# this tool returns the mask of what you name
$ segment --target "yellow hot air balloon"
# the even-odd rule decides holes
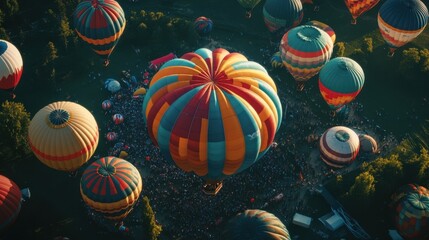
[[[87,109],[77,103],[64,101],[58,101],[50,104],[39,110],[30,122],[28,136],[31,149],[37,158],[46,165],[54,169],[64,171],[75,171],[86,162],[94,153],[99,141],[99,135],[98,126],[94,117]]]
[[[138,88],[135,92],[134,90],[133,96],[144,95],[145,95],[147,91],[146,88],[140,87],[142,88]]]

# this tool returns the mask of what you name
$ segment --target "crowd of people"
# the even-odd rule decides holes
[[[106,143],[107,155],[119,156],[121,151],[125,151],[127,155],[126,159],[140,170],[143,180],[142,196],[148,197],[166,239],[219,239],[226,222],[238,213],[251,208],[264,209],[273,213],[286,224],[291,223],[294,212],[315,213],[305,203],[307,190],[325,181],[334,175],[349,171],[352,167],[339,170],[330,169],[314,154],[318,149],[318,137],[327,129],[335,125],[347,125],[364,131],[368,130],[377,134],[382,146],[386,146],[387,142],[396,141],[389,134],[377,128],[368,119],[361,117],[362,107],[359,103],[351,104],[347,116],[338,116],[334,119],[320,113],[324,108],[319,102],[307,97],[312,91],[311,87],[301,92],[297,92],[294,87],[282,88],[278,93],[284,109],[281,127],[277,133],[271,149],[256,163],[248,169],[223,181],[223,187],[216,196],[206,195],[202,190],[204,180],[192,173],[187,173],[176,167],[174,163],[163,155],[150,139],[144,122],[142,110],[143,96],[133,96],[133,92],[140,87],[149,87],[148,82],[155,72],[147,70],[130,73],[138,79],[137,84],[130,81],[129,77],[123,77],[121,81],[122,89],[118,92],[111,95],[109,100],[113,103],[110,109],[105,110],[105,118],[101,127],[100,144]],[[140,212],[138,204],[133,211],[124,222],[131,232],[140,225]],[[116,125],[112,120],[112,116],[117,113],[123,114],[124,122]],[[117,138],[111,142],[102,137],[108,132],[117,132]],[[278,85],[284,80],[274,71],[271,75]],[[270,53],[265,49],[261,49],[261,55]],[[367,159],[362,157],[356,165]]]

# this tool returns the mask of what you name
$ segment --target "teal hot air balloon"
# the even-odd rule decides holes
[[[378,15],[378,24],[380,32],[389,47],[389,56],[393,56],[396,49],[406,44],[414,39],[423,31],[427,24],[429,16],[428,9],[422,1],[418,0],[387,0],[381,5]]]
[[[244,239],[249,240],[291,240],[288,230],[282,222],[274,215],[270,213],[263,210],[255,209],[248,209],[243,212],[238,214],[233,218],[229,221],[223,234],[222,239],[227,240],[240,240]]]
[[[323,30],[315,26],[305,25],[301,25],[290,30],[283,35],[280,45],[280,50],[283,63],[289,72],[294,78],[298,86],[298,90],[302,90],[305,82],[314,76],[317,75],[326,62],[328,62],[332,54],[333,46],[332,38]]]
[[[266,1],[263,7],[263,15],[264,21],[266,26],[270,32],[284,32],[300,24],[303,17],[303,9],[302,4],[300,0],[266,0]]]
[[[261,0],[237,0],[237,1],[246,11],[246,18],[251,18],[252,11],[253,9]]]
[[[364,72],[360,65],[352,59],[345,57],[337,57],[326,63],[322,68],[319,74],[319,89],[321,94],[325,101],[334,112],[337,112],[354,99],[360,92],[364,84],[365,79]]]
[[[109,62],[109,58],[125,29],[126,23],[125,15],[123,10],[118,2],[114,0],[84,0],[78,4],[73,14],[75,30],[78,36],[92,48],[92,50],[105,59],[105,65],[107,66]]]
[[[143,113],[149,135],[154,143],[159,146],[161,151],[181,169],[188,172],[192,171],[203,178],[209,183],[219,184],[226,177],[243,171],[265,155],[270,147],[281,122],[282,110],[275,83],[264,67],[254,61],[248,61],[246,57],[239,53],[231,53],[221,48],[212,51],[204,47],[194,52],[186,53],[180,58],[174,59],[164,64],[160,70],[153,77],[143,103]]]

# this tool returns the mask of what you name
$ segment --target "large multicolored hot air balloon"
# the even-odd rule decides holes
[[[253,9],[261,0],[237,0],[237,1],[246,11],[246,18],[251,18],[252,11]]]
[[[245,170],[262,157],[269,148],[281,123],[282,109],[277,93],[276,85],[263,66],[253,61],[248,61],[246,57],[239,53],[231,53],[224,49],[219,48],[212,51],[204,47],[194,52],[184,54],[181,58],[174,59],[164,64],[162,68],[155,74],[151,82],[143,104],[143,113],[150,137],[166,156],[174,161],[177,166],[185,171],[192,171],[206,179],[208,183],[218,183],[228,176]]]
[[[415,184],[407,184],[399,189],[392,197],[392,206],[394,207],[395,215],[395,224],[399,234],[406,239],[421,240],[429,239],[429,190],[422,186]]]
[[[123,159],[109,156],[110,157],[104,157],[94,162],[86,168],[82,176],[80,186],[80,191],[83,199],[86,204],[95,211],[101,214],[106,218],[115,221],[120,221],[126,217],[131,211],[139,197],[143,187],[141,175],[138,170],[134,165]]]
[[[285,225],[274,215],[270,213],[263,210],[255,209],[248,209],[243,212],[238,214],[233,218],[229,221],[225,231],[223,232],[222,239],[229,240],[239,240],[243,239],[250,240],[289,240],[291,239],[288,231]]]
[[[11,43],[7,41],[0,39],[0,89],[9,91],[13,94],[12,92],[18,84],[21,78],[22,73],[23,69],[23,61],[20,53],[18,49]]]
[[[360,145],[359,139],[356,133],[352,129],[342,126],[335,126],[325,131],[321,137],[319,142],[320,152],[320,156],[323,161],[327,164],[332,167],[340,168],[350,164],[355,160],[359,151]]]
[[[352,16],[352,20],[351,22],[352,24],[356,24],[357,22],[357,18],[364,13],[368,11],[378,4],[378,2],[381,0],[344,0],[345,3],[348,9]]]
[[[333,29],[328,25],[322,22],[314,20],[310,21],[309,21],[304,25],[309,25],[317,27],[325,31],[331,38],[334,45],[336,40],[336,35]]]
[[[300,0],[266,0],[266,1],[263,7],[263,13],[264,21],[266,26],[270,32],[285,32],[291,28],[299,25],[303,17],[303,9],[302,4]]]
[[[20,211],[21,207],[21,197],[22,195],[20,189],[17,184],[10,179],[0,174],[0,234],[11,224],[16,220]]]
[[[326,63],[322,68],[319,74],[319,89],[322,96],[331,109],[337,112],[354,99],[360,92],[364,84],[365,78],[364,72],[358,63],[351,59],[346,57],[337,57]]]
[[[126,24],[125,14],[118,2],[114,0],[85,0],[79,3],[73,14],[74,24],[77,35],[84,41],[89,44],[92,49],[99,55],[106,59],[105,64],[107,67],[110,55],[114,49],[124,31]]]
[[[289,72],[294,78],[298,85],[298,89],[302,90],[305,82],[317,74],[327,61],[328,62],[332,54],[333,48],[333,43],[331,37],[324,31],[318,27],[307,25],[302,25],[292,29],[285,33],[281,40],[280,46],[280,50],[283,63]]]
[[[413,40],[423,31],[427,24],[429,16],[428,9],[422,1],[418,0],[387,0],[381,5],[378,15],[378,24],[380,32],[390,49],[389,52],[389,56],[393,56],[395,50]]]
[[[211,19],[204,16],[200,16],[202,17],[198,17],[194,22],[194,28],[197,32],[199,35],[203,36],[209,34],[212,30],[213,26],[213,22]]]
[[[86,162],[93,154],[97,147],[99,139],[99,134],[97,122],[91,113],[85,108],[77,103],[65,101],[58,101],[50,104],[39,110],[32,119],[29,126],[28,135],[29,142],[31,149],[37,158],[46,165],[54,169],[64,171],[75,171]]]

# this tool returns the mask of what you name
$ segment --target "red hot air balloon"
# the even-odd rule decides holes
[[[8,226],[14,222],[18,215],[20,211],[21,207],[21,197],[22,195],[20,189],[17,184],[8,178],[0,174],[0,233],[2,233]]]
[[[16,47],[11,43],[7,41],[0,39],[0,89],[10,91],[12,97],[14,98],[13,90],[14,90],[20,81],[23,69],[23,61],[20,53]]]

